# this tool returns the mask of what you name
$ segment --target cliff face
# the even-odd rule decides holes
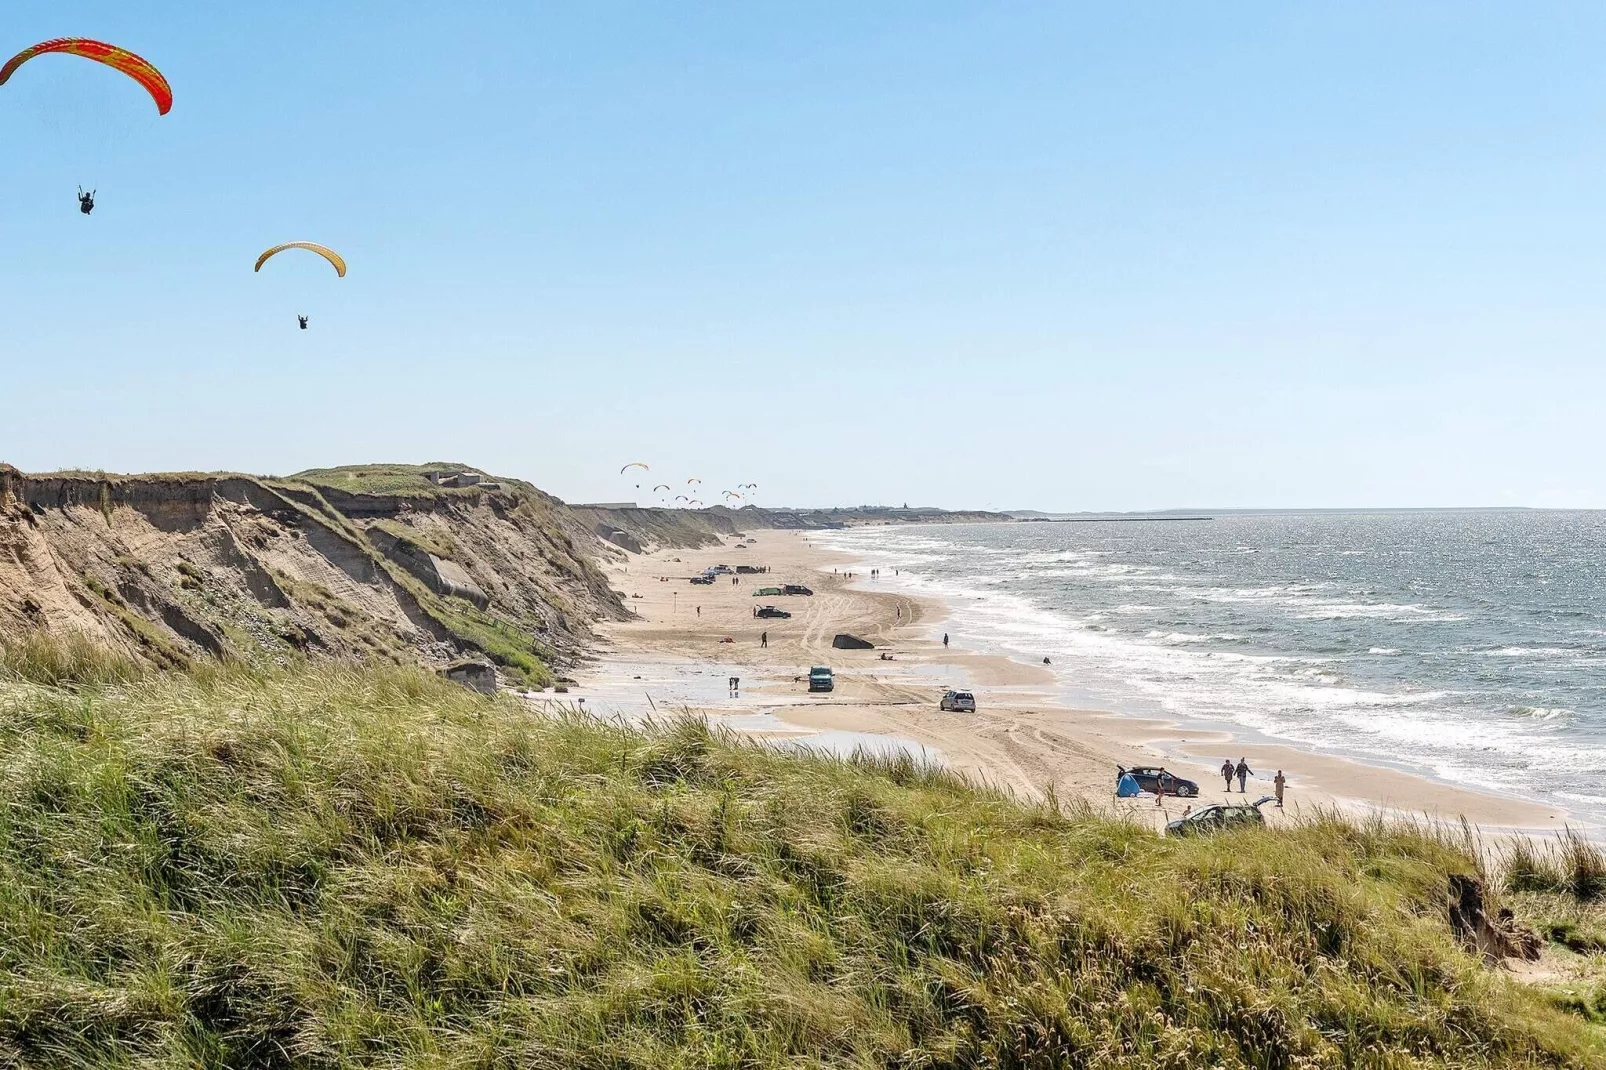
[[[0,637],[29,628],[82,632],[154,662],[177,665],[205,654],[257,662],[294,652],[443,664],[463,654],[487,654],[511,677],[540,682],[579,653],[592,621],[627,612],[591,559],[601,547],[586,525],[553,499],[514,481],[439,491],[423,479],[382,481],[347,478],[343,469],[277,481],[236,475],[113,476],[86,474],[31,476],[0,465]]]

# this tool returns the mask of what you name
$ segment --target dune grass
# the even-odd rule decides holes
[[[685,721],[638,730],[571,716],[539,717],[509,697],[483,698],[416,669],[319,664],[263,674],[237,665],[141,676],[88,668],[59,671],[37,656],[0,675],[0,1066],[856,1067],[1549,1067],[1601,1065],[1599,1030],[1484,967],[1452,942],[1445,917],[1447,875],[1475,867],[1451,836],[1324,817],[1293,828],[1175,841],[1116,820],[1011,799],[907,759],[850,761],[766,750]]]
[[[56,636],[39,629],[30,629],[0,638],[0,681],[27,681],[64,689],[103,686],[134,681],[148,671],[143,664],[79,632]]]
[[[484,479],[524,491],[534,490],[524,481],[492,476],[474,467],[452,462],[438,462],[426,465],[386,464],[354,465],[302,471],[286,478],[291,481],[353,493],[433,498],[460,496],[474,497],[480,493],[472,488],[440,487],[424,478],[423,473],[430,470],[479,473]]]
[[[1517,839],[1506,845],[1502,859],[1506,884],[1509,891],[1564,893],[1585,904],[1606,899],[1606,851],[1569,827],[1555,842]]]

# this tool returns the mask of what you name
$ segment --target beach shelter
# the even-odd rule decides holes
[[[1121,798],[1132,798],[1141,795],[1141,790],[1135,778],[1129,772],[1122,772],[1118,781],[1116,795]]]

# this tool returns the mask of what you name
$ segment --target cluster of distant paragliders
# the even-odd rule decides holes
[[[685,493],[673,495],[673,503],[682,503],[688,508],[702,507],[707,503],[691,495],[703,493],[699,488],[704,481],[697,477],[690,477],[684,482]],[[737,484],[737,489],[722,491],[723,503],[728,506],[735,502],[745,501],[759,488],[757,483]],[[651,493],[658,496],[659,504],[667,507],[670,503],[670,495],[676,489],[665,482],[651,487]],[[630,462],[621,467],[618,473],[622,476],[632,469],[639,469],[644,472],[650,472],[650,466],[644,462]],[[640,490],[642,485],[636,482],[635,489]]]
[[[60,38],[43,42],[21,51],[0,68],[0,86],[4,85],[22,65],[38,56],[49,54],[71,55],[98,62],[127,75],[147,91],[155,101],[159,114],[165,116],[173,106],[173,94],[167,79],[153,64],[132,52],[114,45],[85,38]],[[290,249],[308,250],[323,257],[332,265],[338,277],[345,278],[347,265],[340,255],[324,245],[307,241],[292,241],[269,248],[256,260],[255,271],[259,272],[265,262],[280,252]],[[84,190],[80,184],[76,193],[81,214],[89,217],[95,209],[96,189]],[[308,327],[308,316],[297,314],[299,327],[304,330]]]

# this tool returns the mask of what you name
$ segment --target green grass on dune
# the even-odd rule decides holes
[[[530,486],[522,481],[495,477],[470,466],[447,462],[424,465],[389,464],[356,465],[301,471],[285,479],[352,493],[433,498],[444,498],[454,496],[475,496],[480,493],[472,488],[439,487],[423,477],[425,471],[477,472],[486,479],[523,490]]]
[[[854,1067],[1549,1067],[1599,1065],[1596,1029],[1485,968],[1452,944],[1444,917],[1446,874],[1473,868],[1453,842],[1420,832],[1321,820],[1290,829],[1175,842],[1117,821],[1020,803],[907,761],[844,761],[768,751],[684,722],[642,732],[577,718],[539,718],[509,698],[485,699],[415,669],[304,665],[266,676],[232,666],[134,677],[112,664],[59,665],[39,684],[40,653],[0,665],[0,1066]]]

